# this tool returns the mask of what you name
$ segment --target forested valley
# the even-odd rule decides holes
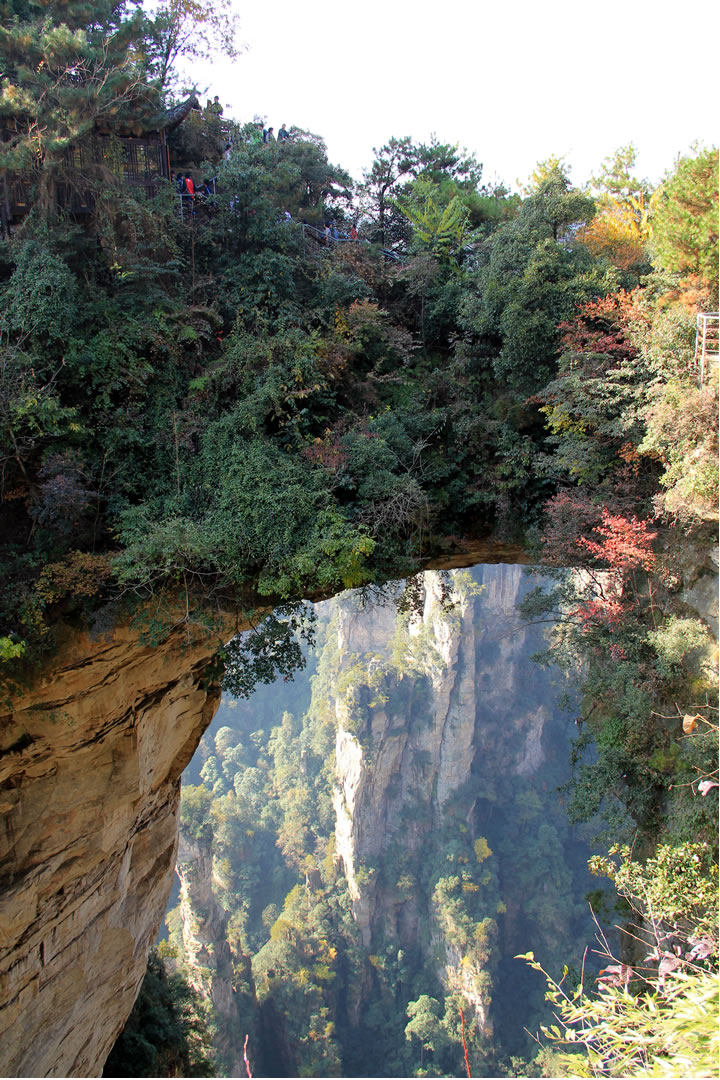
[[[563,160],[541,161],[520,194],[484,179],[483,165],[459,146],[398,136],[380,148],[360,184],[329,159],[322,137],[295,125],[283,143],[259,140],[257,118],[237,124],[182,98],[172,74],[179,8],[20,0],[0,5],[3,236],[0,242],[0,561],[3,579],[0,672],[8,700],[51,658],[66,625],[104,635],[129,624],[149,643],[181,628],[213,634],[231,610],[254,624],[219,650],[212,676],[224,679],[224,701],[186,780],[181,813],[181,898],[126,1029],[109,1058],[106,1075],[242,1075],[245,1048],[256,1075],[717,1076],[717,622],[707,584],[716,570],[718,415],[718,149],[701,147],[674,162],[657,188],[636,176],[634,147],[621,147],[580,190]],[[512,566],[513,640],[529,640],[519,704],[499,673],[506,645],[481,646],[499,585],[481,570],[424,571],[427,561],[468,555],[478,542],[512,546],[535,572]],[[466,695],[492,704],[493,728],[470,719],[452,762],[432,756],[444,679],[463,679],[471,666],[480,681]],[[145,184],[129,183],[128,144],[160,132],[172,171],[213,180],[205,196],[183,203],[164,166]],[[359,841],[350,790],[382,774],[382,815]],[[366,609],[380,636],[339,648]],[[596,932],[607,935],[608,956],[582,959]],[[542,707],[545,727],[533,744],[531,717]],[[381,773],[393,746],[401,763]]]

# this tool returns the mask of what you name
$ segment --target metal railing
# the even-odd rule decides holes
[[[202,189],[197,189],[192,196],[188,191],[182,192],[178,191],[177,196],[181,221],[185,221],[185,214],[189,213],[191,217],[195,212],[195,207],[201,205],[208,197]],[[216,176],[208,181],[208,183],[212,190],[212,196],[216,196]]]
[[[304,243],[308,236],[325,248],[331,248],[343,243],[354,244],[372,244],[365,238],[358,236],[353,237],[331,226],[329,230],[316,227],[305,222],[299,223],[295,222],[289,217],[285,217],[285,223],[300,227]],[[203,205],[203,201],[208,197],[199,190],[192,195],[186,192],[177,192],[180,217],[183,222],[186,215],[195,216],[196,208]],[[385,248],[379,248],[386,260],[403,263],[407,260],[405,255]],[[209,181],[212,189],[212,196],[216,195],[216,176]],[[230,206],[231,210],[234,204],[231,198]]]
[[[712,363],[717,364],[720,350],[720,313],[698,313],[696,319],[696,337],[694,361],[694,366],[700,385],[704,385]]]
[[[308,235],[323,245],[330,247],[341,243],[370,244],[369,240],[359,236],[353,237],[335,230],[331,227],[329,231],[302,222],[302,229],[303,241]],[[379,248],[385,258],[391,261],[404,262],[405,256],[390,249]]]

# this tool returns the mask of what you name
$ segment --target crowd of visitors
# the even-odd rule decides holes
[[[210,209],[214,203],[215,191],[215,178],[204,178],[200,185],[196,185],[191,174],[178,172],[173,179],[175,189],[180,199],[182,211],[188,210],[194,215],[200,206]]]
[[[215,199],[215,180],[206,178],[197,186],[191,174],[178,172],[172,179],[180,201],[182,213],[188,212],[195,216],[200,208],[207,211],[212,209]],[[344,242],[359,242],[360,238],[354,222],[348,231],[341,231],[337,223],[331,220],[326,220],[323,227],[319,228],[303,220],[302,225],[304,234],[306,230],[316,240],[328,247]],[[285,143],[293,137],[284,122],[276,136],[274,127],[258,120],[252,125],[248,141],[253,144]],[[212,102],[208,97],[205,111],[220,116],[224,113],[217,94]],[[281,220],[290,225],[293,220],[289,210],[283,210]],[[232,143],[228,143],[223,154],[224,160],[229,160],[232,152]],[[233,209],[236,200],[232,199],[229,206]]]
[[[267,126],[263,121],[258,121],[255,126],[251,134],[250,141],[256,143],[261,142],[265,144],[274,142],[283,143],[291,138],[291,135],[284,122],[276,135],[274,126]]]

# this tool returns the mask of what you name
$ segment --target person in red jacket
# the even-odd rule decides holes
[[[194,182],[190,174],[185,174],[185,183],[186,197],[193,214],[195,214],[195,191]]]

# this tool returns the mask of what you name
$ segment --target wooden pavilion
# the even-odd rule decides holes
[[[83,179],[103,169],[129,187],[142,190],[149,198],[156,192],[159,181],[169,181],[171,177],[167,135],[182,123],[193,109],[199,109],[199,103],[195,95],[155,119],[146,131],[139,134],[124,132],[116,133],[97,128],[90,138],[67,150],[65,155],[66,177],[58,181],[55,190],[57,205],[79,215],[90,212],[92,200],[91,183],[83,183]],[[3,169],[0,192],[0,223],[5,236],[28,213],[32,205],[35,180],[31,170],[21,173]],[[7,132],[0,132],[3,140],[9,137]]]

